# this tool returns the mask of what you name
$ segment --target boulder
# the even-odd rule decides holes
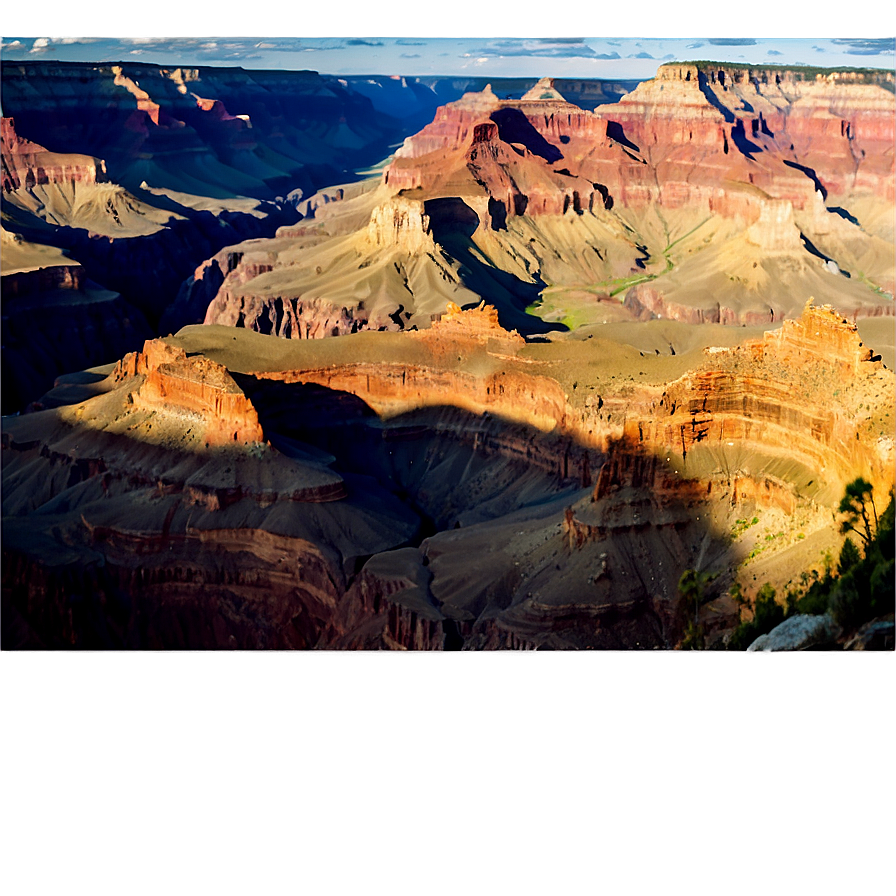
[[[833,645],[839,634],[839,629],[828,615],[798,615],[790,617],[767,634],[760,636],[747,648],[748,652],[753,651],[788,651],[827,647]]]
[[[896,637],[894,637],[894,621],[874,620],[861,627],[845,644],[844,649],[849,650],[893,650],[896,645]]]

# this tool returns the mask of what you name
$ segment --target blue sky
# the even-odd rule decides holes
[[[638,38],[431,38],[421,37],[311,38],[257,37],[131,38],[59,38],[32,36],[3,38],[3,59],[53,59],[75,61],[143,61],[168,65],[237,65],[247,68],[311,69],[336,74],[472,74],[490,76],[527,76],[547,74],[559,77],[651,78],[660,63],[671,60],[708,59],[756,64],[767,63],[894,68],[894,40],[886,39]]]

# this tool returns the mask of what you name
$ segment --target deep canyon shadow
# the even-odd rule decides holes
[[[546,322],[535,316],[527,313],[526,309],[539,299],[546,284],[539,275],[530,283],[484,262],[474,251],[473,235],[480,225],[480,219],[474,210],[458,197],[431,199],[425,202],[425,213],[429,218],[433,239],[461,264],[461,279],[465,286],[482,296],[485,301],[497,309],[501,325],[507,329],[515,329],[524,336],[544,334],[553,331],[567,331],[564,324]]]

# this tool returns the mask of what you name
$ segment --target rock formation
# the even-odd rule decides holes
[[[184,351],[159,339],[146,342],[142,352],[129,354],[116,367],[112,375],[116,382],[143,375],[146,382],[130,397],[133,407],[197,416],[204,422],[206,445],[260,442],[263,436],[255,410],[224,367],[204,357],[188,357]]]
[[[400,121],[378,114],[370,101],[342,81],[308,72],[243,72],[239,70],[167,68],[135,64],[84,64],[41,61],[3,64],[4,110],[2,145],[4,228],[27,242],[63,249],[92,281],[121,296],[155,332],[203,320],[213,294],[196,311],[188,299],[177,309],[173,308],[185,278],[224,247],[253,237],[272,236],[278,226],[296,222],[295,202],[383,156],[389,143],[406,136]],[[54,375],[90,363],[105,363],[138,346],[150,332],[142,331],[131,341],[121,342],[88,358],[51,370],[49,382],[23,377],[5,391],[7,413],[49,389]],[[65,346],[56,344],[50,353],[66,359]],[[75,331],[87,327],[87,320],[73,320]],[[4,265],[4,290],[11,288]]]
[[[42,146],[21,138],[15,130],[15,121],[11,118],[1,118],[0,123],[0,143],[2,147],[2,189],[5,194],[23,187],[32,187],[38,184],[57,183],[96,183],[99,175],[101,181],[105,173],[103,161],[84,155],[53,153],[49,152]]]
[[[716,639],[736,622],[736,609],[725,594],[732,575],[792,576],[809,543],[817,554],[839,537],[831,516],[845,483],[861,473],[882,493],[895,481],[891,414],[894,377],[862,344],[855,327],[830,309],[808,306],[801,319],[740,345],[710,346],[670,381],[667,363],[601,340],[583,343],[578,364],[557,366],[559,343],[528,342],[501,327],[493,308],[453,309],[427,331],[407,334],[373,333],[294,343],[221,327],[191,327],[123,359],[103,380],[63,383],[46,399],[47,410],[4,421],[4,602],[22,645],[447,649],[628,647],[675,646],[686,622],[676,586],[685,567],[722,574],[700,620]],[[642,377],[615,376],[635,363]]]
[[[213,299],[206,322],[242,322],[270,333],[264,320],[290,317],[285,302],[313,296],[316,304],[301,311],[305,319],[319,307],[323,326],[308,322],[283,334],[347,332],[333,320],[343,308],[353,328],[424,326],[451,301],[467,306],[483,298],[497,307],[503,324],[527,334],[564,327],[564,321],[672,319],[692,323],[769,324],[798,315],[810,295],[831,303],[853,318],[893,314],[893,94],[887,73],[806,75],[799,72],[700,65],[661,65],[656,78],[591,113],[566,101],[554,81],[546,77],[516,100],[500,96],[490,86],[439,107],[432,122],[403,142],[377,184],[347,201],[334,192],[303,206],[315,219],[289,249],[281,242],[272,253],[274,276],[241,283],[241,293],[265,308],[240,317],[245,300],[224,290]],[[346,266],[366,272],[364,294],[377,296],[378,314],[357,314],[343,276]],[[381,279],[398,252],[405,270],[414,258],[429,259],[425,276],[396,290]],[[338,269],[329,261],[351,244],[352,253]],[[265,280],[290,288],[270,297]],[[599,302],[618,294],[622,308]],[[468,295],[451,296],[443,284]]]
[[[798,615],[789,618],[768,633],[759,637],[746,649],[750,652],[763,651],[786,651],[824,648],[834,643],[839,633],[837,627],[828,615],[813,616]]]

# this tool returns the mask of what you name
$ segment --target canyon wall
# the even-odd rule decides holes
[[[354,165],[376,162],[390,140],[404,135],[399,121],[378,114],[368,99],[337,80],[308,72],[244,72],[240,70],[165,68],[144,65],[56,63],[3,63],[4,113],[2,140],[4,227],[28,242],[60,248],[79,263],[89,279],[118,294],[156,331],[184,281],[203,260],[244,239],[272,236],[277,227],[297,221],[293,200],[348,176]],[[24,374],[5,392],[4,410],[14,411],[49,387],[55,374],[84,365],[82,360],[66,368],[66,346],[54,343],[48,356],[60,357],[49,382]],[[148,333],[141,330],[133,341],[100,342],[88,363],[105,363],[138,346]],[[78,332],[94,325],[89,319],[76,319],[79,305],[67,306],[68,322]],[[174,320],[175,326],[202,320],[209,302],[196,312],[187,307],[188,319]],[[37,324],[34,315],[19,328],[20,339]],[[18,289],[9,278],[17,275],[4,269],[4,291]],[[128,329],[127,320],[118,319],[117,330]],[[16,380],[15,366],[6,375]]]
[[[105,175],[105,167],[103,161],[86,155],[48,152],[44,147],[20,137],[16,131],[14,119],[5,117],[0,120],[0,135],[2,167],[2,192],[11,192],[23,186],[27,188],[40,184],[63,182],[95,183]]]
[[[655,78],[591,112],[565,100],[559,82],[546,77],[514,99],[488,84],[438,108],[432,121],[398,147],[368,205],[337,190],[303,206],[309,214],[290,250],[281,243],[270,254],[272,267],[255,277],[247,265],[237,291],[222,288],[210,302],[205,322],[234,324],[289,336],[341,334],[359,329],[402,329],[406,317],[422,328],[451,301],[468,306],[482,299],[497,307],[503,323],[528,335],[564,327],[563,321],[670,319],[691,323],[770,324],[798,316],[809,297],[835,305],[852,318],[893,315],[894,274],[891,226],[894,188],[892,83],[888,73],[816,73],[695,63],[662,65]],[[404,269],[425,258],[428,269],[418,282],[390,280],[392,263]],[[583,294],[622,296],[622,309],[581,305]],[[573,297],[551,295],[552,316],[546,315],[545,289],[582,290]],[[359,279],[354,295],[347,285],[345,272],[356,267]],[[338,269],[331,263],[339,250],[350,247]],[[449,296],[448,282],[468,294]],[[374,295],[378,314],[368,313]]]
[[[493,308],[452,309],[429,330],[397,337],[392,364],[356,359],[297,367],[249,363],[248,372],[239,373],[193,348],[207,328],[191,328],[186,335],[147,342],[142,351],[124,358],[90,400],[4,421],[4,596],[24,643],[80,646],[280,646],[385,649],[674,646],[685,625],[676,585],[685,567],[733,569],[745,562],[747,546],[725,534],[740,519],[756,514],[778,526],[781,513],[817,540],[828,530],[844,483],[861,474],[884,494],[894,483],[893,433],[878,432],[879,414],[892,405],[893,375],[862,345],[855,326],[828,308],[808,306],[800,320],[733,348],[708,348],[703,362],[669,383],[604,383],[574,403],[545,372],[539,346],[501,328]],[[723,591],[706,612],[707,631],[718,636],[737,619]],[[238,339],[223,339],[210,351],[246,372],[246,352]],[[798,549],[803,532],[783,533],[782,551]]]

